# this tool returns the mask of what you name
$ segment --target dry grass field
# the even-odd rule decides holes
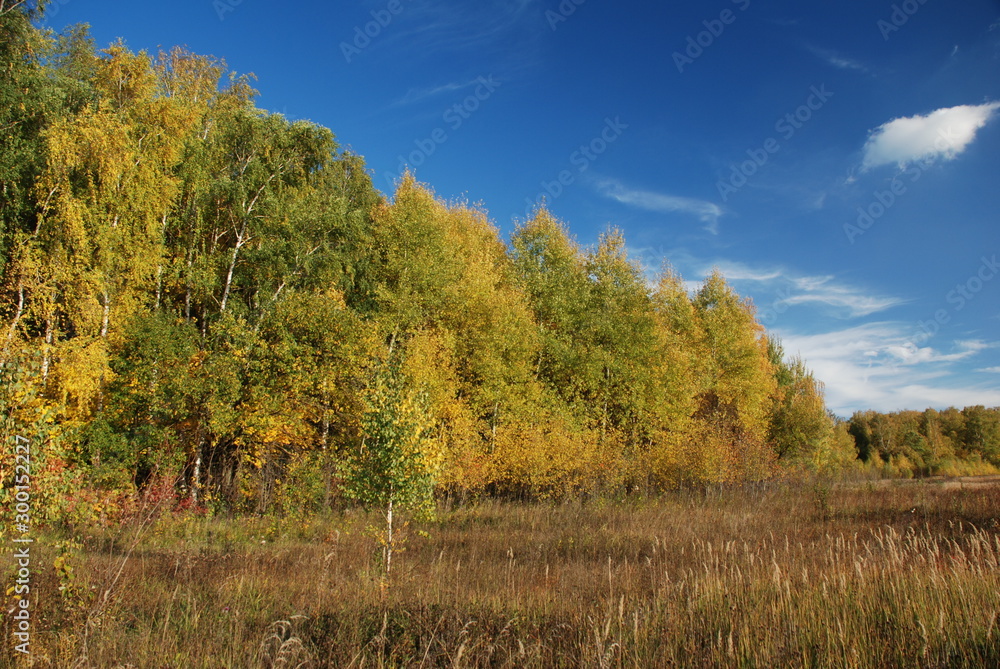
[[[15,664],[3,653],[7,666],[86,667],[1000,667],[1000,486],[937,481],[920,483],[776,484],[753,488],[681,491],[651,498],[520,504],[491,501],[440,510],[436,521],[410,524],[387,583],[381,576],[381,553],[370,528],[380,523],[379,515],[352,511],[322,519],[233,519],[172,516],[70,540],[56,537],[35,546],[47,568],[33,576],[38,599],[30,663]],[[13,647],[9,617],[4,617],[6,646]]]

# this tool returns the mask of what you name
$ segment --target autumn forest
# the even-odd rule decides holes
[[[36,453],[52,517],[97,513],[110,495],[127,495],[159,476],[176,481],[178,495],[199,506],[259,512],[296,506],[319,508],[347,498],[373,502],[391,494],[423,504],[435,493],[540,496],[769,479],[785,466],[832,470],[875,458],[919,474],[964,457],[1000,464],[996,411],[959,413],[949,438],[925,416],[895,445],[872,439],[872,416],[844,424],[827,413],[820,382],[757,323],[753,306],[714,272],[693,292],[667,264],[653,278],[628,256],[622,231],[610,227],[594,247],[583,247],[543,205],[505,241],[481,205],[444,201],[407,173],[389,198],[376,191],[361,156],[340,150],[330,130],[256,108],[251,77],[228,74],[222,62],[177,48],[156,54],[132,53],[122,42],[98,52],[83,28],[55,38],[32,27],[24,11],[2,14],[2,188],[2,294],[5,433],[24,433],[47,446]]]

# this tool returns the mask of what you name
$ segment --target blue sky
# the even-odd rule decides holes
[[[54,0],[47,22],[55,28],[86,21],[100,47],[122,36],[134,50],[181,45],[226,59],[231,70],[256,73],[260,107],[331,127],[341,144],[366,157],[377,186],[385,192],[406,163],[442,197],[483,203],[505,236],[540,194],[586,246],[611,224],[624,229],[631,253],[653,273],[667,260],[695,286],[714,266],[757,305],[761,320],[826,383],[828,404],[841,416],[865,408],[888,410],[1000,403],[1000,3],[995,0],[819,1],[714,0],[682,3],[592,0],[395,0],[271,3],[255,0],[177,0],[167,3]]]

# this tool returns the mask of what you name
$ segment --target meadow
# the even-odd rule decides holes
[[[52,536],[35,545],[41,565],[32,582],[38,594],[30,667],[1000,667],[1000,484],[997,480],[962,479],[945,482],[789,482],[734,488],[702,488],[652,496],[529,503],[490,500],[440,506],[435,520],[408,523],[387,581],[376,536],[382,517],[355,509],[320,518],[227,518],[171,513],[154,518],[140,514],[118,528]],[[9,616],[4,617],[5,645],[13,647]]]

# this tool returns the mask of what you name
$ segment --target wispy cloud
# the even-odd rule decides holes
[[[870,408],[881,411],[912,409],[959,407],[978,404],[1000,405],[1000,389],[988,385],[975,387],[952,376],[955,364],[972,358],[993,344],[980,341],[951,342],[952,352],[944,352],[928,347],[917,347],[910,340],[912,327],[902,323],[878,322],[819,334],[803,335],[788,331],[778,331],[788,355],[800,354],[818,378],[825,383],[828,405],[840,415],[848,415],[856,410]]]
[[[723,262],[712,265],[712,267],[717,267],[729,281],[744,281],[767,282],[782,278],[784,275],[782,271],[777,269],[768,269],[752,268],[739,262]],[[704,266],[702,273],[707,273],[708,267]]]
[[[919,347],[910,339],[901,344],[894,343],[886,346],[885,351],[899,365],[913,365],[925,363],[957,362],[973,357],[982,351],[993,347],[988,343],[981,340],[954,341],[955,352],[946,354],[929,347]]]
[[[598,193],[604,196],[630,206],[649,211],[661,213],[680,213],[694,215],[704,224],[705,229],[714,235],[718,233],[718,220],[724,213],[720,207],[712,202],[657,192],[632,189],[613,179],[601,178],[594,182]]]
[[[543,8],[538,0],[488,0],[456,7],[454,3],[425,0],[410,0],[409,8],[405,14],[405,28],[394,33],[386,42],[396,44],[412,56],[451,52],[463,52],[473,48],[478,52],[521,53],[528,42],[549,29],[543,17]],[[516,50],[510,40],[516,41]]]
[[[846,70],[851,70],[868,73],[869,69],[865,65],[858,61],[842,55],[834,51],[812,45],[807,44],[806,49],[811,53],[836,68]]]
[[[474,79],[464,83],[454,82],[427,88],[412,88],[401,98],[393,102],[390,106],[403,106],[413,104],[446,93],[457,91],[479,83],[479,79]]]
[[[789,296],[785,301],[790,305],[815,303],[824,305],[845,311],[850,318],[861,317],[881,312],[904,303],[902,299],[892,297],[874,296],[853,286],[837,285],[830,283],[824,283],[802,289],[801,293]]]
[[[887,164],[905,165],[918,160],[940,158],[950,161],[963,152],[974,139],[978,131],[990,121],[997,109],[1000,109],[1000,102],[979,105],[966,105],[939,109],[927,115],[898,118],[884,124],[872,131],[864,147],[863,170]]]
[[[753,299],[763,323],[768,327],[784,319],[778,318],[795,306],[823,311],[825,316],[841,319],[863,318],[906,304],[909,300],[893,296],[878,294],[867,288],[845,282],[832,275],[811,275],[783,266],[756,265],[725,259],[708,260],[695,256],[683,248],[670,249],[647,247],[629,247],[629,256],[639,261],[649,276],[653,277],[666,263],[687,277],[706,277],[716,270],[720,271],[727,281],[737,286],[740,293]],[[691,279],[689,288],[697,289],[702,283]]]
[[[1000,374],[1000,365],[995,367],[989,367],[976,370],[976,371],[981,372],[987,373]]]
[[[752,267],[742,263],[725,261],[715,264],[729,281],[762,283],[747,292],[755,294],[759,309],[784,312],[789,307],[795,305],[817,305],[829,308],[835,316],[846,318],[858,318],[881,312],[905,303],[903,298],[872,294],[870,290],[838,281],[833,275],[806,275],[781,267]]]

